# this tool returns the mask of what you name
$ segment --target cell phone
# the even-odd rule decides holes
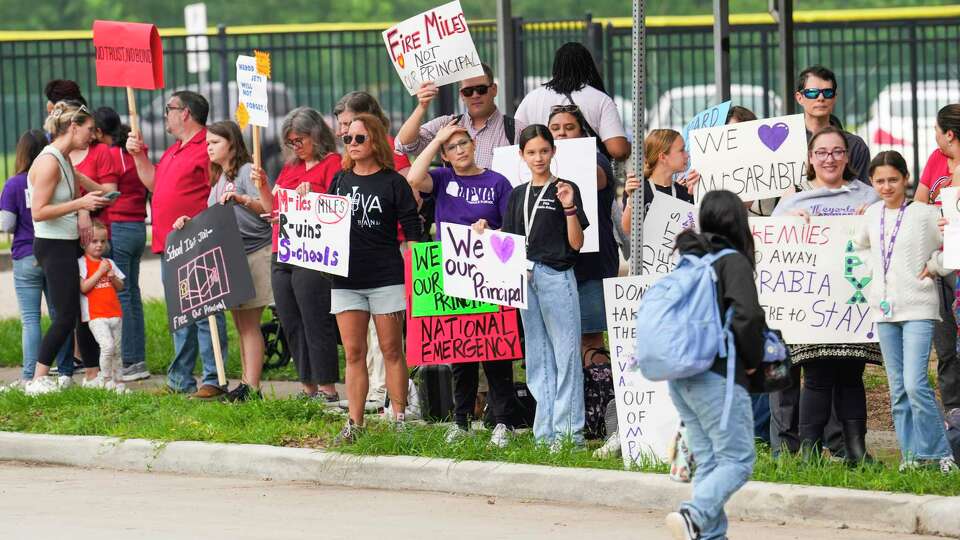
[[[112,201],[116,200],[121,194],[121,192],[117,191],[113,191],[105,194],[104,197],[109,200]]]

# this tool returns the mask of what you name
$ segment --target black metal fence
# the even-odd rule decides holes
[[[836,114],[849,130],[861,134],[874,151],[884,148],[899,148],[918,171],[933,147],[933,118],[940,105],[960,101],[960,64],[956,56],[960,46],[960,18],[883,20],[796,24],[797,66],[819,63],[833,68],[841,82]],[[137,92],[145,139],[151,148],[161,149],[172,141],[163,131],[162,105],[171,91],[186,87],[199,88],[211,101],[211,120],[226,118],[232,111],[236,55],[259,49],[273,53],[272,115],[278,119],[294,106],[307,105],[328,112],[344,93],[362,88],[379,98],[395,130],[416,103],[401,85],[385,53],[380,29],[365,27],[357,30],[305,30],[294,27],[280,32],[250,33],[242,29],[223,28],[209,37],[210,71],[201,75],[188,73],[184,34],[163,37],[166,92]],[[76,79],[92,106],[110,105],[122,113],[127,108],[123,89],[96,87],[91,39],[80,38],[0,41],[0,91],[3,101],[0,147],[6,155],[0,174],[10,176],[17,135],[42,124],[45,112],[42,90],[47,79],[62,78]],[[614,96],[627,123],[633,114],[630,87],[632,68],[630,25],[588,19],[533,22],[514,20],[516,70],[512,83],[500,90],[517,98],[549,78],[554,50],[566,41],[581,41],[591,48],[603,72],[608,92]],[[647,32],[647,121],[655,127],[677,127],[714,100],[712,30],[710,26],[649,26]],[[777,95],[777,28],[771,24],[734,25],[731,30],[733,100],[749,107],[762,117],[781,113],[784,98]],[[491,22],[470,25],[481,58],[496,66],[496,27]],[[279,166],[278,120],[267,130],[265,156],[271,170]],[[447,86],[435,106],[437,113],[456,109],[456,93]]]

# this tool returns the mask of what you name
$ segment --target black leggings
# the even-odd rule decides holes
[[[841,423],[848,421],[866,421],[866,402],[863,378],[865,362],[854,358],[824,358],[803,363],[804,385],[800,399],[800,423],[799,428],[801,440],[810,442],[822,440],[824,427],[830,419],[832,407]]]
[[[80,278],[77,260],[80,254],[79,244],[77,240],[62,240],[34,238],[34,254],[40,265],[49,288],[48,301],[55,314],[50,327],[42,339],[38,354],[38,362],[48,367],[52,365],[60,349],[70,338],[74,329],[77,329],[77,341],[85,367],[97,367],[99,363],[99,348],[86,324],[80,324]]]
[[[296,366],[300,382],[323,385],[336,383],[339,379],[336,318],[331,314],[331,283],[321,272],[273,261],[272,270],[272,286],[278,317],[292,357]]]
[[[455,421],[462,427],[469,427],[469,418],[473,416],[479,383],[479,365],[483,366],[488,384],[487,402],[491,408],[495,421],[513,428],[513,421],[515,393],[513,378],[513,362],[506,360],[481,362],[455,363],[451,365],[454,382]]]

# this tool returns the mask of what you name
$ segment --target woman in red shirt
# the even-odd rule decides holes
[[[272,287],[278,315],[306,397],[319,399],[326,403],[337,403],[339,399],[335,385],[339,378],[336,320],[331,313],[331,283],[321,272],[277,261],[278,241],[278,224],[275,220],[273,227],[273,240]],[[307,107],[300,107],[290,112],[283,123],[281,132],[287,160],[275,183],[273,209],[278,208],[277,189],[297,190],[301,195],[310,192],[326,193],[334,176],[341,168],[341,158],[336,149],[333,133],[319,112]]]
[[[123,369],[122,381],[129,382],[148,378],[150,374],[145,361],[145,330],[143,306],[139,282],[140,264],[146,245],[147,189],[139,177],[133,158],[124,148],[131,128],[122,124],[118,113],[110,107],[100,107],[94,114],[98,147],[105,147],[117,174],[116,189],[122,194],[109,209],[109,219],[110,251],[113,259],[126,277],[125,287],[118,294],[122,308],[122,338],[121,342]]]
[[[937,147],[930,156],[922,172],[919,184],[916,188],[914,199],[920,202],[940,205],[939,196],[941,188],[960,184],[960,180],[957,176],[958,164],[960,164],[960,104],[952,104],[941,108],[937,115],[935,127]]]
[[[75,169],[103,187],[105,194],[117,190],[119,174],[111,156],[109,145],[101,143],[96,136],[87,149],[75,150],[70,153],[69,158]],[[91,217],[98,219],[106,226],[109,234],[110,212],[109,206],[97,212],[93,213]],[[106,256],[110,255],[108,250]]]

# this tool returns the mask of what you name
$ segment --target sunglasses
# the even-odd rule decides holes
[[[367,139],[366,135],[359,134],[355,136],[351,135],[344,135],[342,138],[343,143],[346,145],[352,145],[355,141],[357,145],[362,145]]]
[[[808,99],[816,99],[822,94],[825,99],[833,99],[836,94],[836,89],[830,88],[823,89],[815,88],[805,88],[800,93]]]
[[[468,98],[473,96],[475,92],[479,95],[482,96],[487,94],[492,85],[477,85],[475,86],[461,88],[460,91],[461,95]]]
[[[570,104],[566,105],[555,105],[551,107],[550,112],[551,114],[562,113],[576,113],[580,111],[579,107],[574,104]]]

